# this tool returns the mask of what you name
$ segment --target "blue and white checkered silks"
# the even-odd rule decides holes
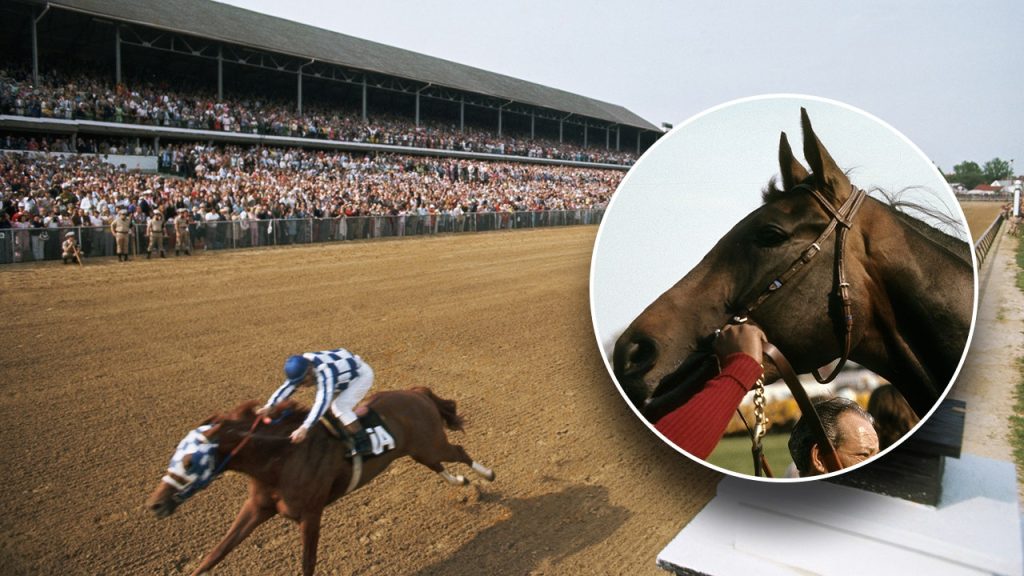
[[[213,427],[209,425],[203,425],[189,433],[178,445],[167,470],[172,474],[165,475],[162,480],[179,491],[179,495],[186,497],[207,485],[214,478],[216,465],[215,458],[217,445],[209,440],[204,434]],[[184,459],[191,455],[187,468]],[[185,480],[183,484],[178,478]]]

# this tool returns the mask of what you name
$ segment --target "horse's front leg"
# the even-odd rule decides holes
[[[203,559],[198,568],[194,571],[192,576],[197,576],[205,573],[221,561],[231,551],[247,537],[256,527],[275,515],[276,509],[259,507],[251,497],[244,504],[230,529],[219,544]]]
[[[300,527],[303,543],[303,576],[313,576],[317,559],[317,551],[321,522],[322,513],[323,507],[303,515],[300,521]]]

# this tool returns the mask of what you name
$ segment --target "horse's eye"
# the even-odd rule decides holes
[[[766,226],[757,230],[754,237],[755,242],[760,246],[765,247],[773,247],[778,246],[785,242],[789,238],[787,234],[779,228],[772,226]]]

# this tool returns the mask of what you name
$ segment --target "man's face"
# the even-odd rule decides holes
[[[873,456],[879,452],[879,443],[877,435],[871,423],[865,418],[853,411],[847,410],[838,417],[837,425],[839,432],[839,441],[835,446],[841,467],[845,469],[861,462]],[[824,474],[829,470],[825,469],[823,452],[816,444],[812,450],[811,465],[811,475]]]
[[[879,452],[879,443],[877,435],[871,423],[860,415],[852,411],[842,413],[837,423],[840,431],[840,444],[835,447],[843,468],[850,467],[867,459]]]

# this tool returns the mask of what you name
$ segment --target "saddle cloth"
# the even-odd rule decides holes
[[[396,445],[394,438],[377,412],[371,409],[367,409],[367,413],[359,418],[360,425],[367,431],[372,448],[372,456],[378,456],[394,449]],[[319,419],[330,435],[337,439],[342,440],[350,449],[353,445],[353,441],[350,435],[334,414],[329,411]]]

